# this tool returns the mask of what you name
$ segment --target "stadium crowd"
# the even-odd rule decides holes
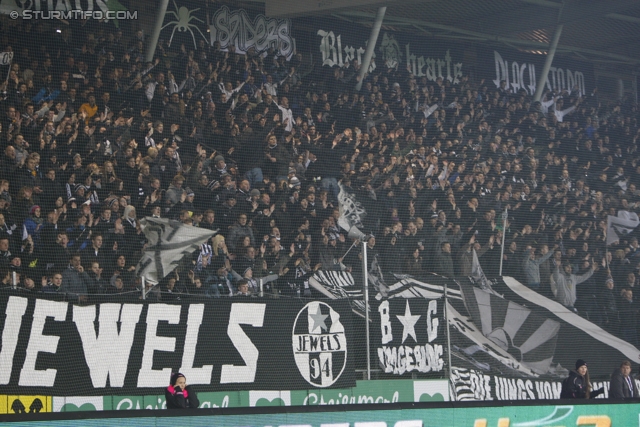
[[[606,215],[640,210],[640,175],[637,105],[630,102],[601,103],[596,89],[586,95],[574,89],[546,93],[539,103],[524,91],[513,93],[507,86],[463,77],[457,85],[441,77],[434,81],[416,77],[401,66],[376,63],[375,71],[365,74],[361,91],[355,91],[360,66],[355,60],[341,68],[322,67],[301,51],[286,59],[274,51],[237,53],[233,46],[224,51],[219,46],[159,43],[153,63],[142,60],[147,43],[141,31],[128,34],[108,24],[73,24],[57,31],[50,24],[2,20],[2,50],[15,52],[11,69],[0,94],[0,276],[6,288],[16,279],[18,287],[37,292],[64,294],[84,302],[96,293],[140,298],[135,267],[146,242],[138,220],[147,216],[175,219],[191,226],[216,230],[215,236],[149,293],[148,298],[160,300],[257,294],[260,278],[267,294],[293,295],[306,290],[303,280],[318,269],[362,274],[361,250],[337,224],[339,183],[367,202],[368,259],[387,273],[465,277],[471,275],[474,249],[487,277],[498,277],[504,232],[503,272],[637,345],[638,304],[633,294],[638,280],[639,246],[635,231],[606,250]],[[509,214],[506,231],[500,216],[506,208]]]

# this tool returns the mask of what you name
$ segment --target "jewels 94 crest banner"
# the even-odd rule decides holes
[[[267,390],[353,387],[355,382],[352,341],[351,309],[347,301],[309,302],[298,300],[266,300],[254,298],[196,299],[175,304],[106,302],[82,306],[63,301],[50,300],[10,290],[0,292],[0,394],[15,395],[43,394],[55,396],[145,394],[162,392],[168,384],[172,372],[182,372],[197,391]]]

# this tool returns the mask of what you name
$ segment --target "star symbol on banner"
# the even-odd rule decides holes
[[[322,330],[327,331],[327,327],[325,321],[328,316],[329,315],[323,315],[321,312],[320,305],[318,305],[316,313],[310,313],[309,315],[313,322],[313,327],[311,331],[312,332],[313,332],[319,327],[320,327],[322,333]]]
[[[404,316],[397,315],[398,320],[402,323],[403,327],[403,334],[402,343],[404,343],[408,336],[412,336],[417,343],[417,339],[415,331],[415,325],[421,316],[422,315],[412,315],[410,309],[409,303],[410,302],[406,301],[406,305],[405,312]]]

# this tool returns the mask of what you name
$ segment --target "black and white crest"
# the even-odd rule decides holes
[[[292,340],[293,352],[297,367],[305,380],[315,387],[329,387],[339,379],[346,367],[348,351],[344,327],[340,321],[340,315],[326,303],[316,301],[309,303],[299,312],[293,327]]]

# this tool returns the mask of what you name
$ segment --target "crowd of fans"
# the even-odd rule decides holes
[[[145,40],[141,31],[128,35],[109,24],[82,23],[55,30],[48,23],[2,22],[3,50],[16,53],[0,101],[0,277],[6,287],[16,280],[18,287],[85,300],[96,294],[140,296],[135,266],[146,243],[138,219],[148,216],[176,219],[188,225],[217,231],[213,238],[158,286],[149,285],[148,298],[168,300],[199,296],[251,295],[260,292],[282,295],[308,291],[300,281],[319,269],[362,274],[361,250],[337,224],[339,184],[371,201],[367,224],[369,262],[377,262],[383,271],[418,276],[431,272],[450,277],[470,276],[475,251],[487,277],[498,276],[504,232],[503,272],[635,344],[638,305],[633,294],[638,278],[640,247],[634,233],[606,249],[606,216],[640,209],[640,176],[637,105],[630,102],[601,103],[596,89],[586,95],[575,89],[546,93],[539,103],[523,92],[463,77],[459,83],[415,77],[401,66],[387,67],[379,62],[373,72],[365,74],[361,91],[355,91],[360,65],[354,60],[343,68],[323,67],[299,51],[290,58],[279,57],[276,51],[238,53],[200,42],[198,49],[160,41],[153,63],[144,63]],[[507,209],[509,217],[505,231],[500,214]]]

